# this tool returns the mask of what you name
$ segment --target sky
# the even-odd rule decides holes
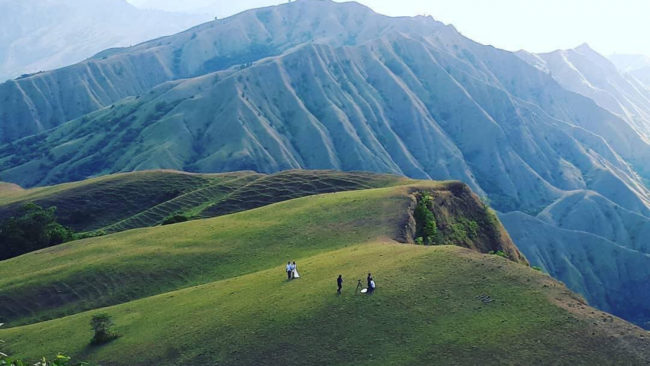
[[[650,43],[645,36],[650,35],[650,0],[439,0],[358,0],[381,14],[396,16],[431,15],[437,20],[453,25],[464,35],[478,42],[513,51],[523,49],[534,52],[547,52],[557,49],[573,48],[585,42],[600,53],[607,55],[617,53],[650,55]],[[166,10],[208,14],[221,18],[248,9],[287,2],[275,0],[127,0],[136,6]]]

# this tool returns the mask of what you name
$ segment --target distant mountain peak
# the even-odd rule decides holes
[[[591,46],[586,42],[583,43],[574,48],[574,50],[579,51],[591,52],[595,52]]]

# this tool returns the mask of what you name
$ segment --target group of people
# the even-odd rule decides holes
[[[360,279],[358,283],[355,292],[361,287],[361,293],[371,295],[375,290],[375,281],[372,277],[372,273],[368,273],[366,280],[368,287],[365,288],[364,289]],[[343,275],[339,275],[339,276],[336,280],[336,287],[337,285],[336,293],[340,295],[343,288]]]
[[[376,287],[376,285],[371,273],[368,273],[367,280],[367,288],[362,288],[361,280],[358,281],[357,290],[356,288],[355,292],[361,287],[361,293],[372,294]],[[287,280],[291,280],[296,278],[300,278],[297,268],[296,262],[288,261],[286,266]],[[337,294],[341,294],[343,282],[342,274],[337,277]]]
[[[368,287],[365,288],[364,289],[360,279],[357,283],[357,288],[355,289],[355,293],[361,287],[361,293],[371,295],[375,290],[376,285],[373,277],[372,279],[372,273],[368,273],[366,280]],[[336,293],[340,295],[343,288],[343,275],[339,275],[339,276],[336,280],[336,287],[337,285]]]
[[[300,277],[298,272],[297,269],[296,263],[294,260],[293,263],[289,261],[286,266],[286,270],[288,278],[288,280],[291,280]]]
[[[368,273],[367,280],[367,288],[363,288],[361,289],[361,293],[371,294],[375,291],[376,285],[371,273]],[[343,280],[342,275],[339,275],[337,279],[337,294],[341,295]],[[357,286],[357,288],[362,287],[360,279]],[[356,289],[355,292],[356,294]]]

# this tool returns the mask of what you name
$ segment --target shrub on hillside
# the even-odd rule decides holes
[[[416,237],[421,239],[427,245],[439,243],[439,238],[436,220],[430,208],[433,202],[433,198],[428,194],[423,194],[418,196],[417,203],[414,213],[414,217],[416,224]]]
[[[91,324],[91,328],[94,332],[94,336],[91,340],[91,345],[99,345],[104,344],[108,342],[117,338],[119,335],[112,331],[111,328],[113,325],[112,319],[109,315],[105,313],[101,313],[93,316],[90,323]]]
[[[73,231],[56,222],[56,217],[55,215],[56,207],[52,207],[45,209],[33,203],[28,203],[21,208],[17,216],[6,219],[0,223],[0,256],[0,260],[10,258],[25,253],[65,242],[73,239]]]
[[[496,250],[498,251],[489,251],[488,254],[499,256],[504,258],[508,258],[507,254],[504,251],[500,250]]]
[[[167,217],[163,220],[162,225],[166,225],[178,223],[183,222],[189,221],[189,217],[188,217],[184,215],[176,214],[177,215],[172,215]]]

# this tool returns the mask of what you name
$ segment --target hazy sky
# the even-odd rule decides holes
[[[650,0],[446,0],[359,0],[364,4],[383,14],[392,15],[432,15],[435,19],[452,24],[463,34],[479,42],[510,50],[525,49],[536,52],[544,52],[562,48],[571,48],[586,42],[602,54],[621,53],[650,54]],[[282,3],[287,1],[266,0],[127,0],[136,5],[177,11],[209,13],[221,17],[227,16],[246,9]]]

